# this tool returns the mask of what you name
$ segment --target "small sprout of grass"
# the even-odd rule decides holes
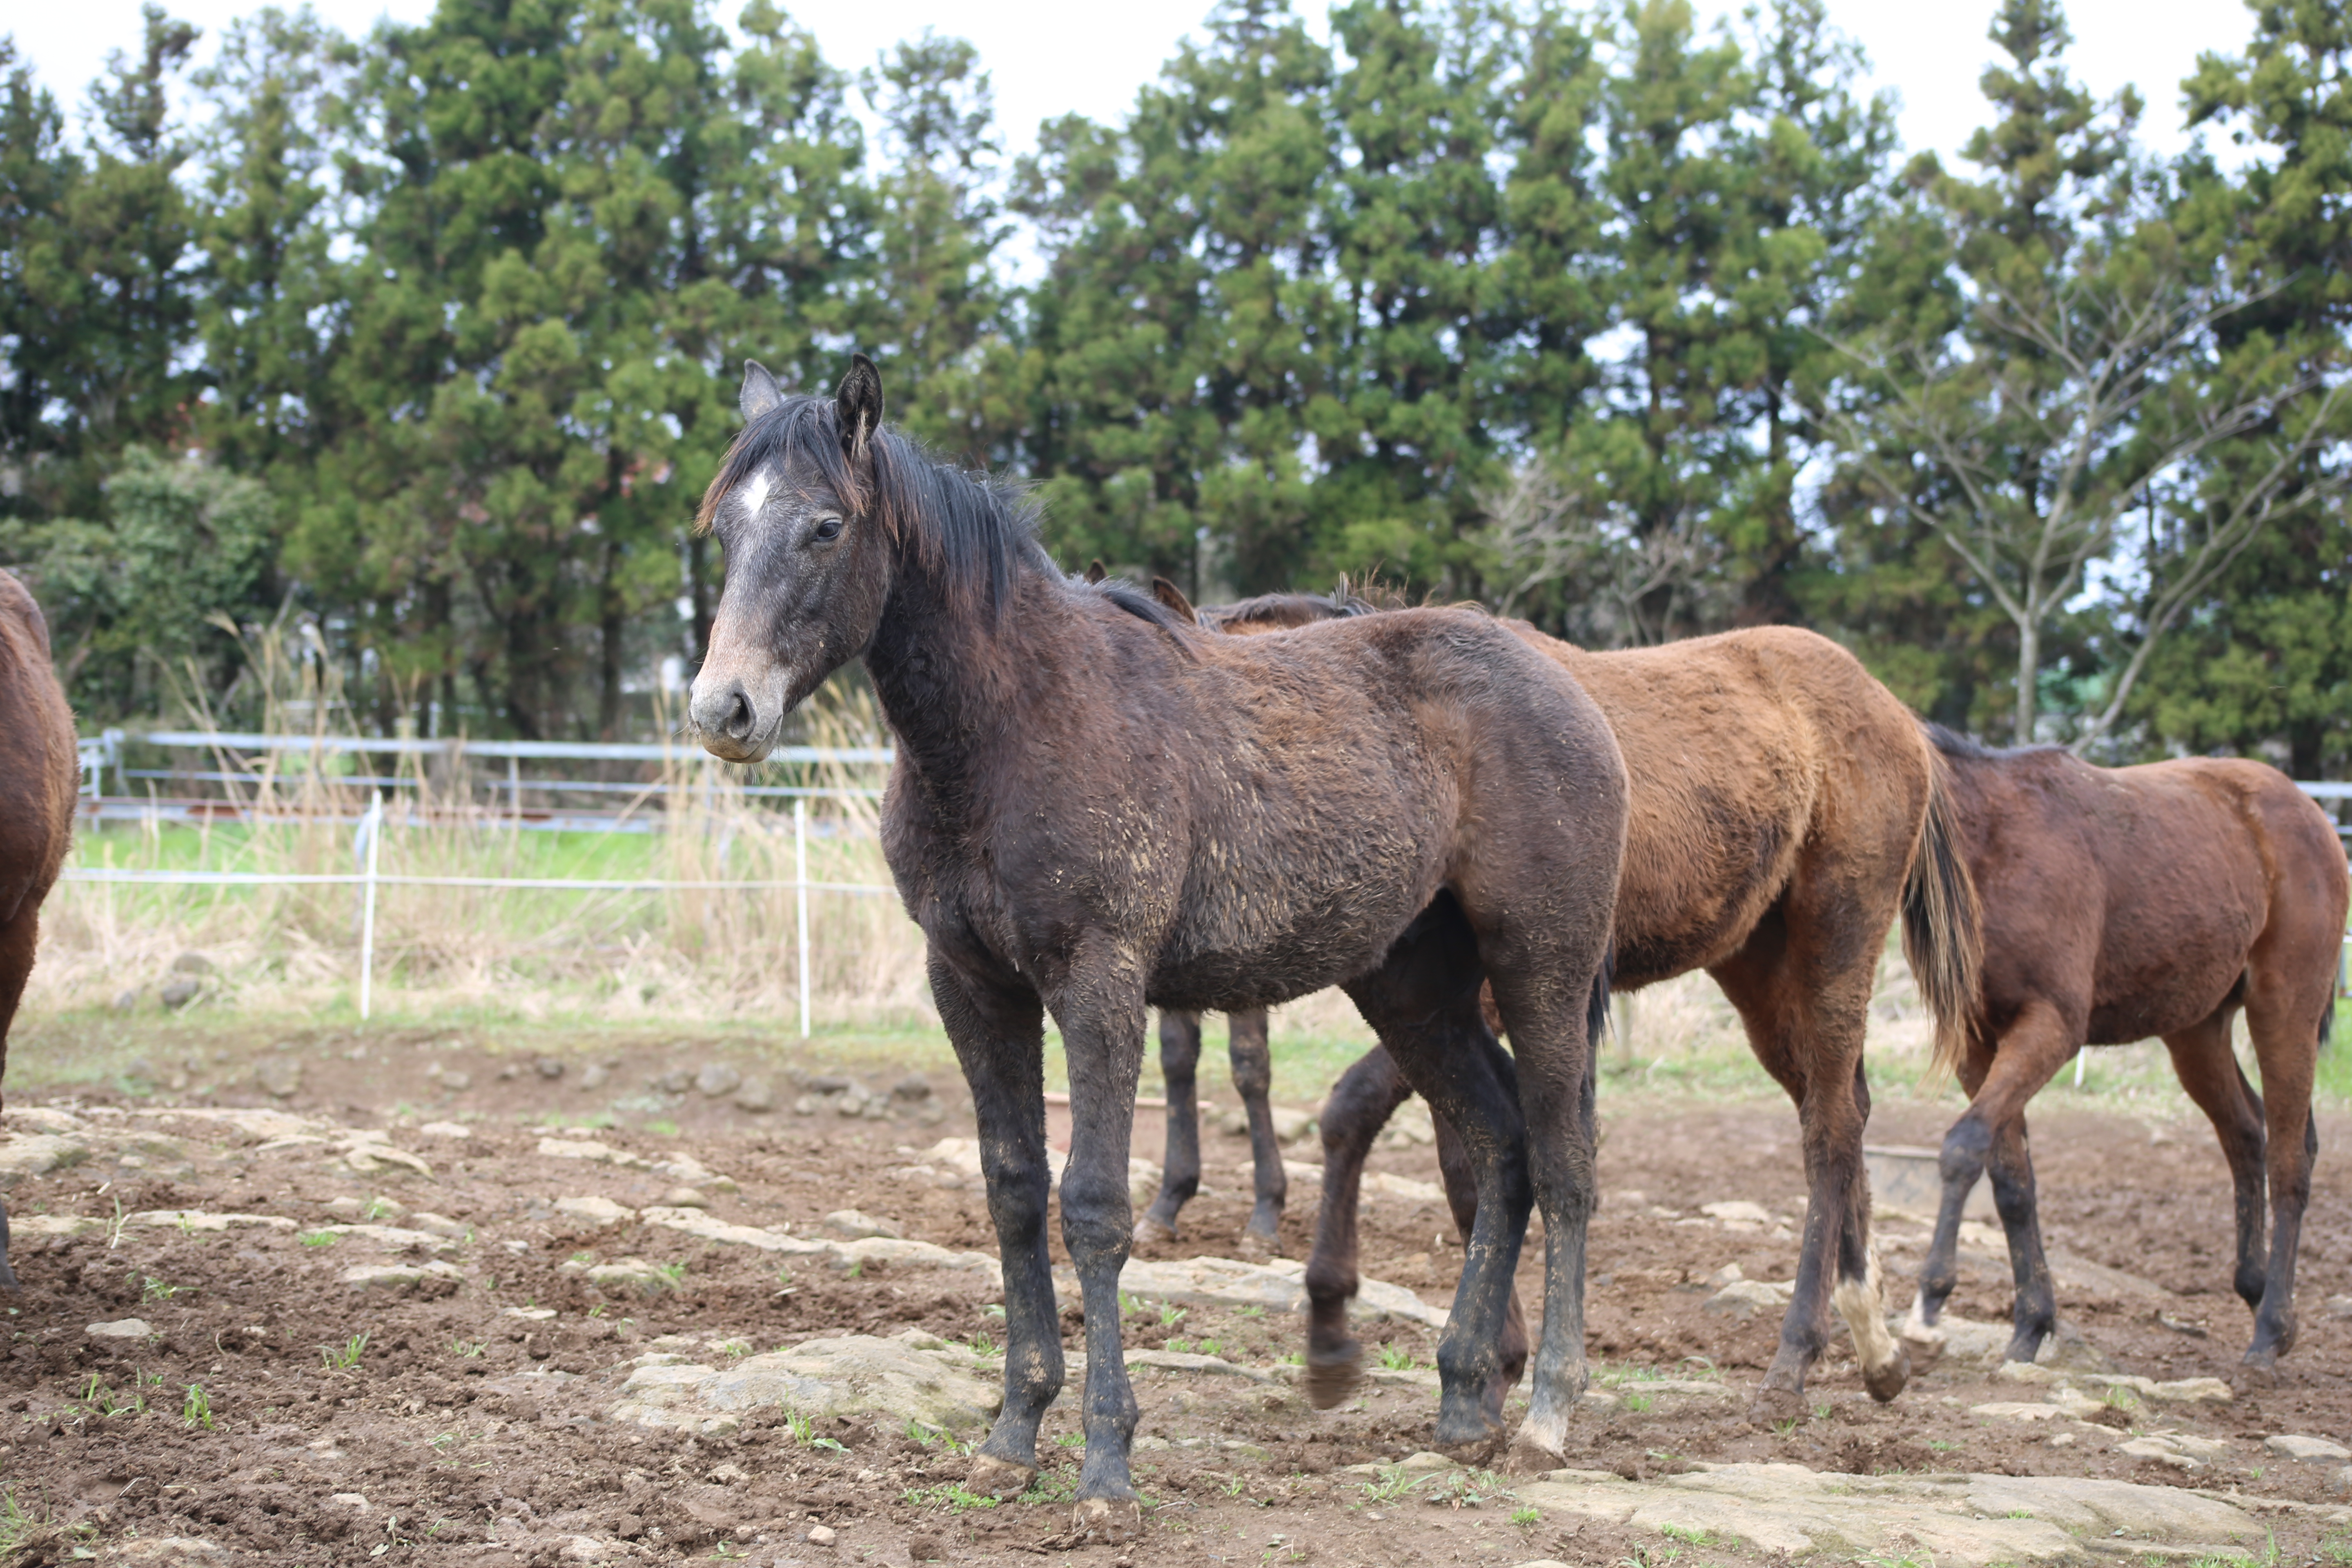
[[[985,1510],[999,1507],[999,1500],[970,1491],[960,1483],[940,1486],[907,1489],[900,1495],[902,1501],[923,1507],[944,1505],[959,1512],[970,1510]]]
[[[347,1370],[356,1366],[366,1350],[371,1335],[363,1332],[351,1337],[340,1350],[331,1346],[320,1346],[325,1368],[330,1371]]]
[[[1142,1304],[1138,1298],[1121,1289],[1118,1293],[1118,1302],[1122,1315],[1137,1315],[1142,1311]]]
[[[1669,1537],[1694,1545],[1705,1545],[1710,1543],[1712,1537],[1706,1530],[1675,1525],[1671,1523],[1659,1525],[1660,1532]]]
[[[1237,1315],[1245,1318],[1264,1318],[1265,1309],[1261,1305],[1252,1305],[1240,1310]]]
[[[600,1302],[590,1308],[587,1315],[591,1320],[600,1319],[604,1316],[606,1310],[606,1304]]]
[[[1162,1302],[1160,1309],[1160,1322],[1162,1327],[1173,1328],[1189,1315],[1187,1310],[1170,1302]]]
[[[2140,1402],[2136,1393],[2129,1388],[2120,1385],[2112,1385],[2105,1391],[2103,1401],[2109,1407],[2126,1412],[2137,1409]]]
[[[373,1222],[383,1218],[392,1213],[393,1206],[389,1200],[381,1196],[370,1200],[363,1212],[363,1217],[366,1221]]]
[[[1396,1371],[1410,1370],[1413,1359],[1409,1352],[1393,1345],[1384,1345],[1380,1352],[1380,1364],[1384,1370]]]
[[[1087,1441],[1083,1433],[1063,1433],[1055,1439],[1056,1446],[1064,1447],[1083,1448]]]
[[[1222,1342],[1213,1338],[1199,1342],[1198,1353],[1209,1356],[1220,1356],[1223,1352]]]
[[[1641,1394],[1629,1394],[1622,1396],[1622,1405],[1627,1411],[1637,1413],[1646,1411],[1651,1408],[1654,1401],[1652,1395]]]
[[[449,1348],[456,1354],[469,1359],[481,1357],[487,1351],[486,1342],[461,1339],[452,1341]]]
[[[187,1290],[188,1287],[173,1286],[152,1277],[143,1277],[142,1300],[144,1304],[169,1300]]]
[[[671,1287],[675,1288],[682,1282],[687,1271],[687,1266],[682,1262],[656,1265],[656,1271],[661,1274]]]
[[[1003,1350],[987,1332],[976,1330],[966,1342],[968,1348],[977,1356],[987,1357],[1001,1354]]]
[[[1794,1416],[1772,1423],[1772,1429],[1777,1436],[1786,1438],[1793,1436],[1800,1425],[1800,1420]]]
[[[314,1247],[329,1247],[336,1245],[341,1237],[333,1231],[319,1230],[300,1234],[297,1238],[300,1245]]]
[[[645,1131],[659,1136],[669,1137],[677,1136],[679,1131],[678,1124],[673,1120],[666,1118],[657,1118],[645,1122]]]
[[[214,1429],[215,1419],[208,1395],[199,1384],[189,1384],[186,1387],[183,1414],[184,1425],[192,1427],[200,1426],[206,1430]]]
[[[1367,1500],[1376,1503],[1391,1502],[1402,1499],[1414,1483],[1412,1476],[1400,1465],[1382,1466],[1376,1479],[1363,1483],[1361,1489]]]
[[[430,1439],[430,1446],[439,1451],[446,1451],[457,1442],[457,1435],[453,1432],[444,1432]]]
[[[1525,1530],[1531,1530],[1541,1523],[1542,1516],[1540,1511],[1533,1507],[1524,1506],[1509,1514],[1509,1522]]]
[[[1187,1354],[1194,1352],[1194,1342],[1189,1339],[1172,1338],[1165,1342],[1164,1349],[1173,1353]]]

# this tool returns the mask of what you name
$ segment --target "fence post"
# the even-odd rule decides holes
[[[379,853],[383,816],[383,795],[380,788],[373,791],[371,806],[362,825],[366,841],[365,849],[360,972],[359,1011],[362,1023],[371,1016],[373,948],[375,917]]]
[[[798,948],[800,1035],[804,1039],[811,1036],[810,969],[808,912],[806,798],[794,798],[796,923]]]

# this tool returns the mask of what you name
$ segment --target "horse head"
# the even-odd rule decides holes
[[[748,361],[739,404],[746,420],[704,500],[698,521],[721,540],[727,562],[725,584],[704,663],[693,684],[688,718],[705,747],[729,762],[758,761],[773,748],[787,716],[836,668],[859,654],[871,640],[888,598],[897,520],[887,503],[893,438],[882,433],[883,396],[879,373],[864,354],[856,354],[835,397],[786,396],[764,367]]]

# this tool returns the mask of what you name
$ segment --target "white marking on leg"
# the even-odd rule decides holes
[[[1895,1341],[1886,1325],[1877,1249],[1874,1243],[1869,1252],[1866,1274],[1861,1282],[1841,1279],[1833,1293],[1833,1303],[1853,1336],[1858,1360],[1865,1371],[1875,1371],[1892,1363],[1896,1354]]]
[[[1943,1342],[1947,1337],[1944,1329],[1927,1321],[1924,1313],[1925,1294],[1923,1289],[1916,1295],[1901,1331],[1905,1339],[1919,1344],[1936,1344]]]

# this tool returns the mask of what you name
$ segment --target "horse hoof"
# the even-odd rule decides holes
[[[966,1485],[972,1493],[1002,1500],[1014,1497],[1029,1489],[1035,1480],[1037,1470],[1035,1467],[1005,1460],[983,1454],[975,1457]]]
[[[1503,1454],[1508,1443],[1508,1435],[1505,1430],[1497,1429],[1461,1440],[1448,1441],[1440,1436],[1433,1441],[1433,1450],[1465,1468],[1490,1468]]]
[[[1121,1542],[1135,1539],[1141,1531],[1140,1503],[1135,1499],[1119,1500],[1088,1499],[1075,1504],[1070,1527],[1074,1544],[1084,1542]]]
[[[1778,1426],[1791,1421],[1802,1421],[1811,1414],[1801,1391],[1767,1386],[1759,1388],[1748,1405],[1747,1417],[1752,1424],[1761,1426]]]
[[[2242,1389],[2264,1390],[2276,1387],[2280,1381],[2273,1352],[2250,1351],[2243,1359],[2237,1376],[2232,1381]]]
[[[1351,1345],[1344,1353],[1322,1358],[1310,1354],[1305,1382],[1309,1403],[1318,1409],[1333,1409],[1353,1395],[1362,1381],[1360,1350]]]
[[[1178,1232],[1172,1225],[1163,1223],[1147,1213],[1136,1222],[1131,1240],[1137,1245],[1147,1245],[1178,1240]]]
[[[1911,1363],[1904,1344],[1896,1341],[1891,1360],[1875,1369],[1865,1367],[1864,1371],[1864,1384],[1872,1398],[1879,1404],[1890,1403],[1904,1391],[1911,1373]]]

